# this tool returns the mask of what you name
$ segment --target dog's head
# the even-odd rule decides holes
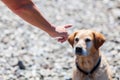
[[[72,46],[73,47],[76,54],[82,56],[86,56],[92,54],[90,53],[95,53],[99,48],[105,41],[105,38],[101,33],[90,30],[81,30],[77,31],[73,33],[68,37],[68,41]]]

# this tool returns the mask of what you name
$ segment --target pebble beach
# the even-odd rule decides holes
[[[30,24],[26,22],[16,15],[3,4],[1,0],[0,1],[0,80],[70,80],[72,76],[72,72],[74,64],[74,55],[72,47],[71,47],[67,41],[63,43],[59,43],[56,39],[52,38],[45,32]],[[120,80],[120,0],[33,0],[33,2],[37,5],[41,12],[48,21],[55,25],[59,26],[67,24],[71,24],[74,26],[68,29],[69,34],[70,34],[77,30],[82,29],[92,29],[96,31],[100,32],[106,37],[106,41],[102,47],[100,48],[102,53],[105,55],[113,74],[112,76],[113,80]]]

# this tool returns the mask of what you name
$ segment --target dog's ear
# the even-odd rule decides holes
[[[101,45],[105,42],[105,38],[101,33],[93,31],[94,41],[94,45],[97,50],[100,46],[103,46]]]
[[[69,34],[68,41],[71,45],[73,48],[74,43],[74,39],[76,35],[78,32],[77,31],[75,32],[70,35]]]

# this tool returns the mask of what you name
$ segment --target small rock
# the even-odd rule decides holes
[[[22,61],[18,61],[18,65],[20,69],[25,70],[25,67]]]
[[[72,78],[67,78],[69,79],[64,79],[67,80],[72,80]]]

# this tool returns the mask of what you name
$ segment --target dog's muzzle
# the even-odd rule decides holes
[[[81,55],[83,51],[82,47],[76,47],[75,49],[75,53]]]

